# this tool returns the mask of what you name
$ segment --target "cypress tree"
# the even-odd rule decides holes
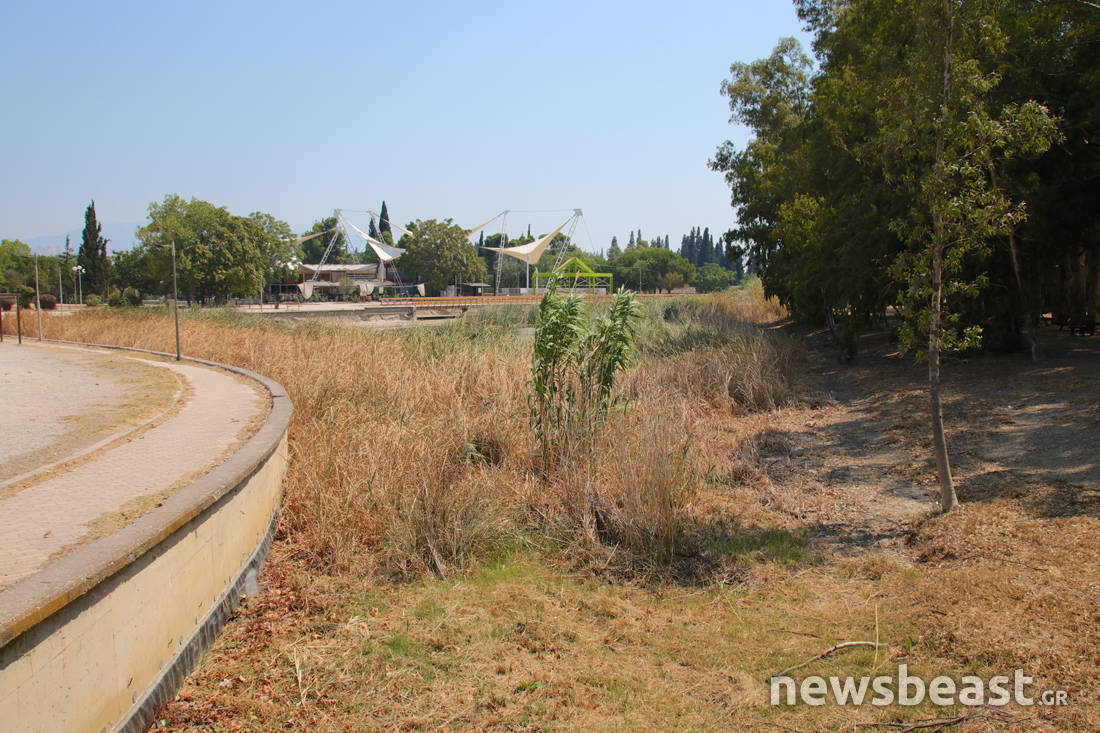
[[[393,243],[393,238],[387,206],[385,201],[383,201],[380,212],[378,226],[380,235],[390,234],[387,241]]]
[[[701,248],[699,265],[701,266],[714,261],[714,247],[708,227],[704,229]]]
[[[611,241],[611,245],[607,251],[607,260],[611,262],[615,261],[622,253],[617,241],[617,237],[613,236]]]
[[[628,249],[634,247],[635,243],[634,234],[633,230],[630,231],[630,236],[628,244]]]
[[[374,218],[372,217],[369,223],[368,230],[368,236],[369,236],[375,239],[380,239],[380,233],[378,229],[375,224]]]
[[[77,262],[85,269],[82,276],[84,291],[91,293],[101,293],[105,300],[107,293],[107,258],[106,254],[107,240],[101,235],[101,226],[97,221],[93,200],[86,209],[85,216],[85,226],[82,233],[82,242],[78,251]]]

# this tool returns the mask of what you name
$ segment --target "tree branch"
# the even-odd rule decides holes
[[[786,668],[774,676],[779,677],[783,676],[790,672],[807,666],[813,662],[830,655],[835,652],[848,648],[859,646],[869,646],[876,647],[885,645],[870,641],[851,641],[838,644],[811,658],[802,663]]]

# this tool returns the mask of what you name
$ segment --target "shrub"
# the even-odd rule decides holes
[[[133,287],[128,287],[123,291],[122,296],[126,304],[130,306],[136,307],[141,305],[142,299],[140,291]]]
[[[0,310],[7,312],[11,310],[15,301],[13,299],[9,299],[5,298],[5,299],[0,300]]]
[[[95,294],[91,294],[84,296],[83,301],[85,306],[99,306],[102,302],[101,298]]]
[[[39,307],[44,310],[55,310],[57,303],[56,297],[48,293],[40,294],[39,301]]]
[[[117,289],[111,291],[108,297],[107,302],[110,307],[118,308],[124,306],[124,301],[121,293]]]

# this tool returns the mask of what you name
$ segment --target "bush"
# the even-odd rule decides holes
[[[56,297],[51,294],[45,293],[47,294],[41,294],[39,298],[39,307],[44,310],[55,310],[57,303]]]
[[[110,307],[118,308],[124,305],[122,294],[117,290],[112,290],[108,297],[107,302]]]
[[[122,296],[126,304],[130,306],[137,307],[142,304],[142,299],[140,291],[133,287],[128,287],[123,291]]]
[[[0,308],[3,312],[7,312],[12,310],[15,300],[4,298],[6,299],[0,300]]]
[[[84,305],[93,307],[95,306],[99,306],[102,302],[101,298],[95,294],[90,294],[83,297]]]

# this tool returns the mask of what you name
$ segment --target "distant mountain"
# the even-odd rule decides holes
[[[75,253],[79,248],[82,237],[82,228],[57,235],[45,235],[26,240],[32,251],[42,255],[54,255],[61,254],[64,250],[64,246],[66,235],[70,237],[72,251]],[[145,222],[116,222],[112,223],[102,223],[102,235],[108,239],[108,250],[112,252],[130,250],[135,243],[134,232],[139,226],[143,226]]]

